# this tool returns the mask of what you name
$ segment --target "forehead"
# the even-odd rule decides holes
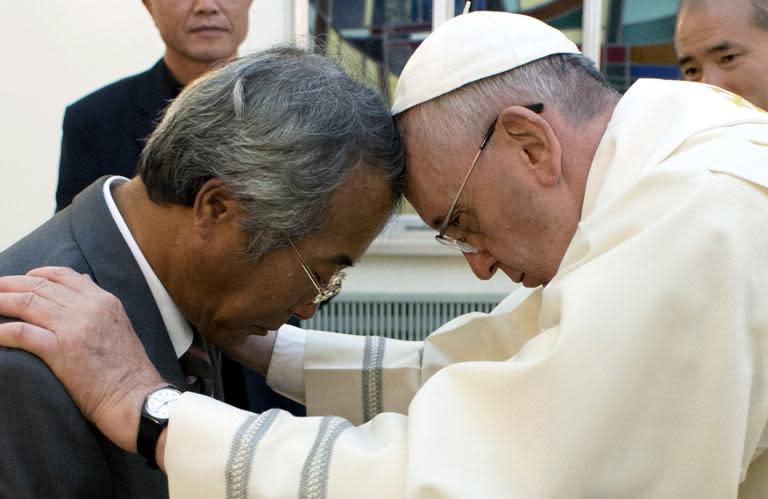
[[[330,201],[330,219],[328,225],[315,236],[323,241],[347,252],[353,260],[357,259],[370,241],[374,237],[382,230],[392,212],[394,197],[389,181],[382,175],[367,168],[361,168],[351,174],[333,194]]]
[[[675,44],[679,56],[692,55],[698,55],[724,42],[729,42],[747,45],[751,42],[754,32],[760,30],[752,24],[753,9],[750,0],[721,0],[719,1],[710,1],[694,2],[682,9],[679,16],[676,29]]]
[[[403,135],[406,155],[406,169],[407,179],[405,195],[422,219],[428,224],[432,225],[435,218],[445,216],[448,209],[460,186],[463,176],[469,168],[473,157],[473,152],[459,146],[447,150],[434,144],[425,137],[420,137],[407,133]]]

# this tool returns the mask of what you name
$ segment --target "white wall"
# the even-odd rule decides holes
[[[24,0],[16,2],[3,1],[0,17],[0,45],[5,55],[0,71],[0,216],[0,250],[4,249],[50,217],[53,213],[61,135],[61,123],[65,106],[95,89],[117,79],[149,68],[163,54],[163,45],[149,15],[139,0]],[[286,0],[253,0],[249,34],[241,49],[242,53],[285,40],[290,24],[290,2]]]

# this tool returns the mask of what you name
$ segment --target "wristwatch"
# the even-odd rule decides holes
[[[155,458],[157,443],[162,432],[167,427],[171,409],[174,404],[181,396],[181,391],[171,384],[151,392],[146,396],[142,409],[137,440],[137,450],[139,455],[145,458],[148,466],[155,469],[159,468]]]

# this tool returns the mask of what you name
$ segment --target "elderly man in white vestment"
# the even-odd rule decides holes
[[[704,84],[640,80],[620,98],[564,35],[529,17],[480,11],[448,21],[423,42],[402,73],[393,110],[404,135],[408,162],[408,198],[441,241],[463,252],[477,277],[487,278],[499,270],[525,285],[489,314],[474,313],[454,319],[419,343],[283,328],[278,333],[250,340],[240,348],[243,359],[267,372],[271,385],[306,404],[313,417],[297,418],[279,410],[252,415],[199,395],[185,393],[173,407],[169,425],[156,450],[168,475],[172,497],[485,498],[695,498],[768,497],[768,475],[762,457],[768,438],[768,116],[733,94]],[[46,329],[0,325],[0,342],[32,350],[48,362],[98,428],[131,451],[137,429],[117,423],[119,415],[137,411],[136,403],[101,403],[97,380],[86,386],[70,381],[71,362],[102,369],[109,360],[70,347],[97,341],[73,331],[58,331],[50,317],[37,319]],[[142,378],[139,399],[164,382],[144,364],[139,347],[128,346],[136,358],[120,368]],[[96,293],[74,275],[57,284]],[[45,300],[39,299],[23,314],[44,316]]]

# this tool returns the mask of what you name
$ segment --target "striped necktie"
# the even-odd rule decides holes
[[[209,396],[213,396],[213,370],[211,360],[208,353],[206,340],[194,329],[193,343],[185,353],[180,357],[179,361],[182,371],[186,378],[187,384],[187,391],[192,391]]]

